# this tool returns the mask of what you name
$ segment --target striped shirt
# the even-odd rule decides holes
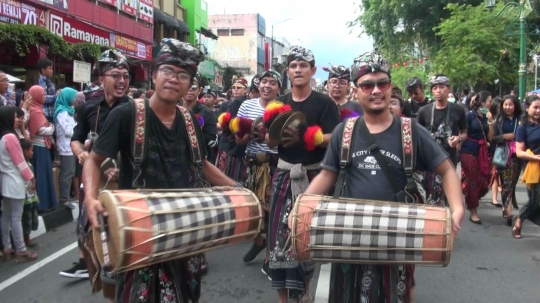
[[[258,98],[244,101],[240,107],[237,116],[247,118],[253,120],[257,119],[259,117],[263,116],[265,109],[261,107],[260,103]],[[278,152],[277,148],[269,149],[266,143],[257,143],[250,139],[246,148],[246,154],[255,154],[261,152],[268,152],[276,154]]]

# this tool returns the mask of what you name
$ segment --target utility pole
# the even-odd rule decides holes
[[[290,18],[288,19],[286,19],[273,24],[272,23],[271,36],[271,52],[270,65],[270,69],[273,69],[274,48],[274,25],[277,25],[288,21],[291,20]]]

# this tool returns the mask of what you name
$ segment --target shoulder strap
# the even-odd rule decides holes
[[[203,163],[202,155],[197,134],[193,120],[190,111],[186,108],[177,104],[177,107],[183,118],[186,127],[188,138],[190,149],[192,161],[196,164],[197,168],[202,169]]]
[[[345,173],[345,168],[349,165],[351,161],[351,157],[350,150],[353,145],[354,141],[354,131],[356,127],[356,123],[359,117],[353,117],[346,120],[344,124],[342,139],[342,143],[340,153],[339,172],[337,182],[334,191],[333,198],[339,198],[341,194],[344,185]]]
[[[416,124],[409,118],[401,117],[401,134],[403,154],[403,165],[408,181],[412,180],[412,176],[416,167],[416,154],[415,156],[416,148],[416,136],[413,135]]]

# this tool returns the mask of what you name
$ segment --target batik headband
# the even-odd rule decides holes
[[[199,50],[191,45],[191,44],[170,38],[164,38],[161,42],[161,48],[157,56],[156,62],[156,66],[167,64],[177,66],[182,68],[189,72],[193,76],[195,76],[197,71],[198,66],[205,58],[203,53]]]
[[[102,53],[100,57],[97,61],[94,68],[101,75],[107,71],[114,68],[124,68],[129,69],[129,62],[126,56],[116,50],[107,50]]]
[[[243,86],[245,88],[247,88],[248,84],[247,80],[245,78],[234,75],[232,78],[232,83],[235,84],[239,84]]]
[[[359,78],[367,74],[371,73],[380,72],[384,72],[390,76],[390,66],[387,60],[380,55],[377,50],[373,50],[373,51],[365,53],[359,56],[355,59],[351,69],[352,70],[351,75],[354,82]]]
[[[260,79],[261,79],[259,75],[255,75],[252,79],[250,89],[252,91],[254,91],[258,92],[259,90]]]
[[[206,89],[208,90],[204,93],[210,95],[211,95],[217,98],[218,94],[217,96],[217,92],[211,89]]]
[[[260,79],[262,79],[266,77],[271,77],[278,82],[280,89],[282,86],[282,78],[280,74],[276,71],[270,69],[265,71],[260,75]]]
[[[195,82],[200,85],[202,85],[203,81],[202,80],[202,75],[198,72],[197,71],[193,79],[193,82]]]
[[[315,59],[312,51],[303,47],[299,46],[292,46],[290,50],[289,54],[287,58],[287,64],[291,64],[289,63],[296,60],[302,60],[310,63],[314,63]]]
[[[442,84],[443,85],[450,86],[450,80],[447,76],[441,75],[436,75],[430,77],[429,81],[431,88],[436,85]]]
[[[329,73],[328,79],[336,78],[341,79],[345,79],[350,80],[351,77],[350,72],[350,68],[341,65],[339,66],[334,66],[330,64],[330,67],[323,67],[322,69],[327,72]]]

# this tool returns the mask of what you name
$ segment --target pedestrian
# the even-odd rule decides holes
[[[502,204],[498,202],[498,195],[502,190],[500,186],[501,182],[500,181],[500,177],[497,168],[493,163],[493,159],[494,155],[497,145],[495,141],[495,131],[496,133],[498,128],[495,124],[494,133],[494,141],[490,143],[488,150],[488,158],[492,160],[490,161],[491,167],[490,169],[491,173],[490,186],[492,194],[492,205],[495,207],[501,208]],[[495,122],[499,119],[500,104],[503,100],[499,97],[495,97],[497,98],[493,98],[492,104],[489,109]]]
[[[324,71],[328,72],[328,78],[327,82],[328,90],[328,94],[336,104],[339,110],[342,117],[343,109],[347,109],[349,114],[344,115],[349,116],[353,113],[352,115],[362,115],[363,111],[359,103],[350,100],[347,94],[351,86],[350,83],[351,80],[350,75],[350,69],[344,66],[336,66],[330,65],[330,67],[323,67]]]
[[[490,170],[490,165],[488,157],[488,145],[493,137],[493,118],[490,112],[485,108],[486,100],[491,98],[490,93],[486,91],[482,91],[470,99],[469,106],[470,110],[466,115],[468,127],[467,132],[467,138],[463,143],[461,149],[461,164],[462,188],[465,198],[465,202],[470,213],[470,221],[475,224],[483,224],[478,215],[478,210],[480,199],[489,191]]]
[[[292,46],[287,58],[287,73],[293,84],[292,92],[277,98],[277,100],[283,102],[284,106],[290,106],[292,111],[301,112],[306,118],[306,124],[298,128],[291,128],[283,130],[280,143],[267,140],[268,147],[272,149],[277,146],[279,159],[277,169],[272,180],[268,238],[268,248],[270,252],[270,269],[273,288],[278,291],[279,302],[284,303],[291,297],[296,300],[304,299],[310,300],[309,284],[314,272],[314,264],[310,262],[300,263],[293,257],[291,244],[287,240],[291,231],[287,224],[287,218],[293,207],[297,196],[305,190],[304,185],[319,173],[319,167],[325,153],[332,131],[340,122],[339,111],[333,100],[327,95],[311,90],[310,82],[316,71],[315,58],[312,51],[301,46]]]
[[[190,152],[197,145],[197,152],[205,160],[206,149],[201,147],[205,146],[201,129],[194,114],[189,115],[194,124],[194,132],[187,132],[189,126],[183,115],[177,108],[178,101],[182,99],[190,88],[197,71],[198,64],[204,60],[204,55],[190,44],[173,39],[165,38],[162,42],[160,51],[156,60],[153,78],[155,92],[148,102],[141,101],[145,111],[145,127],[137,129],[137,134],[132,130],[135,125],[134,117],[136,109],[141,103],[132,103],[121,105],[111,111],[94,146],[83,167],[83,183],[85,191],[85,205],[93,228],[98,228],[97,215],[106,215],[101,203],[97,198],[100,183],[99,172],[101,164],[107,157],[113,158],[120,152],[121,158],[118,185],[119,189],[134,189],[134,184],[145,190],[162,189],[184,189],[202,186],[203,182],[209,181],[212,186],[239,186],[206,160],[196,164]],[[116,278],[116,292],[115,299],[117,303],[144,302],[198,302],[201,291],[200,257],[197,255],[170,261],[130,271],[119,273]],[[148,155],[155,154],[142,159],[142,166],[133,167],[133,163],[130,159],[134,156],[132,148],[135,135],[142,135],[147,138],[144,150]],[[206,176],[208,180],[202,180],[199,176]],[[133,171],[139,169],[140,175]],[[197,142],[193,146],[190,142]]]
[[[540,210],[540,97],[537,95],[533,95],[526,98],[524,103],[527,109],[521,123],[518,127],[516,133],[516,151],[517,157],[527,162],[522,178],[522,180],[527,186],[528,202],[520,208],[519,215],[514,216],[512,234],[515,239],[521,239],[521,233],[523,222],[527,219],[539,226]]]
[[[24,237],[25,245],[29,248],[34,248],[38,245],[31,242],[30,237],[31,232],[37,230],[39,226],[38,213],[38,198],[34,190],[27,190],[24,205],[22,219],[22,225]],[[33,173],[33,167],[31,163],[31,160],[33,156],[33,146],[32,141],[24,138],[20,140],[21,147],[27,164]]]
[[[37,254],[27,249],[24,240],[22,225],[22,217],[26,195],[27,191],[34,192],[36,182],[33,173],[26,163],[20,143],[15,131],[15,122],[16,108],[9,106],[4,106],[0,108],[0,180],[2,196],[2,227],[3,256],[5,261],[10,260],[14,251],[18,262],[22,263],[35,260],[39,257]],[[10,236],[10,232],[13,237],[14,247],[13,251]]]

